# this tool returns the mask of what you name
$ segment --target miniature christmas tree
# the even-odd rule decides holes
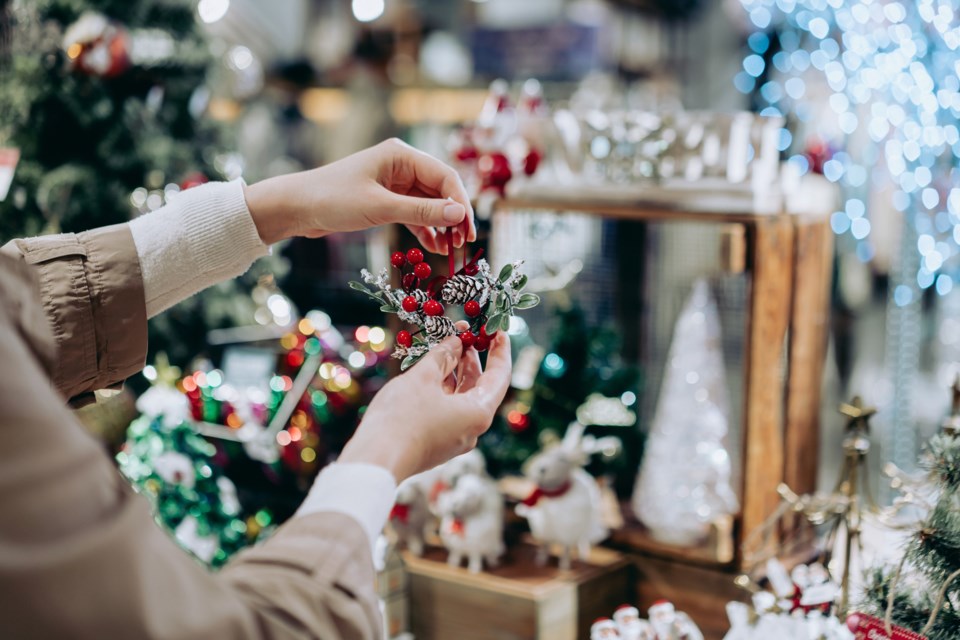
[[[928,474],[928,481],[933,488],[929,505],[919,505],[925,512],[911,534],[899,568],[877,568],[869,575],[861,609],[882,619],[889,613],[893,624],[920,634],[930,640],[955,640],[960,629],[960,378],[953,387],[953,401],[950,416],[944,421],[940,432],[931,438],[921,462]]]
[[[694,283],[693,290],[677,321],[658,403],[633,498],[634,511],[658,539],[675,544],[693,545],[707,535],[711,523],[722,516],[737,513],[738,501],[730,483],[731,463],[724,443],[729,418],[725,367],[723,361],[718,310],[705,280]]]

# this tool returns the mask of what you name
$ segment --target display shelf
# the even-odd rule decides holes
[[[535,640],[571,640],[589,637],[589,627],[594,618],[610,615],[618,605],[632,601],[634,579],[632,562],[619,552],[596,547],[585,561],[575,561],[570,571],[559,571],[554,560],[547,567],[535,564],[536,547],[526,540],[510,547],[500,567],[475,574],[446,564],[447,553],[443,549],[429,548],[422,558],[405,552],[403,556],[410,582],[410,605],[411,627],[415,637],[472,640],[492,638],[521,638]]]

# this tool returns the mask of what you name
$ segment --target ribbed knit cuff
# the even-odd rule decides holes
[[[349,516],[358,522],[367,534],[372,551],[395,502],[397,484],[391,473],[379,466],[362,463],[335,463],[324,468],[315,480],[310,491],[295,515],[300,516],[321,512],[336,512]]]
[[[261,240],[246,205],[241,179],[229,183],[219,182],[205,184],[180,193],[161,209],[133,220],[130,226],[141,264],[148,318],[154,316],[167,308],[207,287],[245,272],[255,259],[270,252]]]

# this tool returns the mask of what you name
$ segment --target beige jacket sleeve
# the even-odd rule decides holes
[[[63,403],[63,397],[83,397],[98,388],[113,385],[142,367],[146,343],[142,281],[129,229],[124,224],[92,232],[15,241],[0,251],[0,480],[0,638],[375,638],[380,636],[380,617],[373,589],[375,577],[365,532],[354,519],[338,513],[318,513],[294,518],[264,544],[241,554],[220,573],[211,573],[180,550],[153,521],[146,501],[131,491],[99,444],[83,430]]]

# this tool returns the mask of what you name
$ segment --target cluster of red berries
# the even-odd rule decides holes
[[[420,297],[413,295],[414,290],[418,288],[421,282],[431,276],[432,269],[424,260],[423,252],[419,249],[413,248],[405,252],[397,251],[391,255],[391,264],[402,271],[408,264],[413,266],[412,272],[404,274],[402,278],[402,287],[408,294],[401,302],[401,307],[408,313],[415,313],[421,311],[427,316],[440,316],[444,314],[443,304],[436,299],[427,299],[421,303],[422,293]],[[478,333],[468,330],[458,334],[465,349],[473,346],[479,351],[485,351],[496,334],[488,335],[485,330],[485,326],[481,326]],[[463,306],[464,313],[470,318],[477,318],[482,312],[480,304],[475,300],[469,300]],[[413,345],[413,336],[409,331],[401,330],[396,337],[397,344],[407,349]],[[477,275],[479,268],[472,263],[465,266],[464,273],[471,276]]]

